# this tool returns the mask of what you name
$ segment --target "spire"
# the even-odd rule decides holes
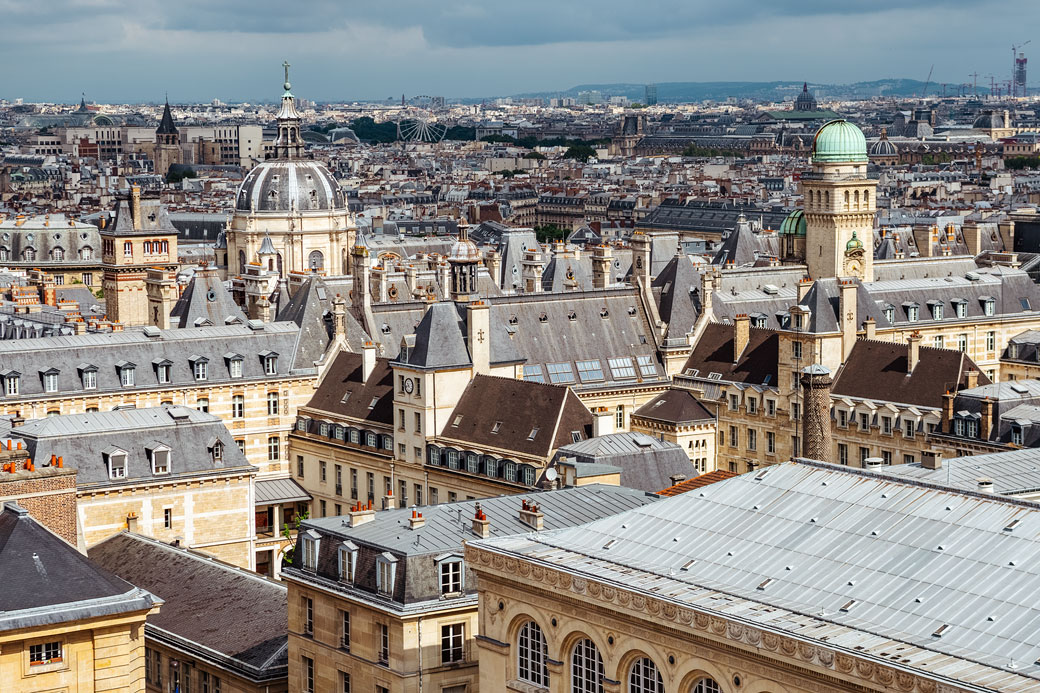
[[[174,123],[169,103],[167,98],[159,126],[156,131],[157,134],[162,135],[175,135],[179,133]]]
[[[81,103],[78,112],[83,113],[90,112],[85,101],[85,94],[81,93]]]
[[[289,79],[289,62],[283,62],[285,78],[281,107],[276,117],[278,122],[278,134],[274,148],[274,158],[300,158],[303,152],[304,144],[300,136],[301,117],[296,109]]]
[[[803,82],[803,93],[807,93],[807,82]]]

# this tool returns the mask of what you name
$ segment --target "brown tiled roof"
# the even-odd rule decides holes
[[[715,419],[714,414],[697,400],[696,396],[688,390],[667,390],[645,404],[634,412],[633,416],[676,424]]]
[[[457,441],[478,448],[502,448],[537,457],[547,457],[558,447],[572,442],[572,431],[580,431],[583,438],[591,435],[593,415],[568,387],[477,374],[467,387],[441,433],[441,437]],[[532,440],[530,435],[535,428],[539,429]]]
[[[737,476],[736,473],[725,470],[714,470],[686,480],[665,489],[658,491],[658,495],[669,497],[674,496]]]
[[[771,384],[777,383],[779,351],[779,337],[777,331],[751,327],[748,344],[734,364],[734,325],[721,323],[712,323],[707,325],[683,369],[698,369],[700,377],[708,377],[710,373],[721,373],[723,381],[762,384],[768,379]]]
[[[935,408],[941,408],[944,394],[966,386],[965,371],[981,369],[964,353],[956,350],[920,346],[919,361],[912,374],[908,374],[908,347],[905,343],[860,339],[855,344],[843,367],[838,371],[832,390],[832,395],[843,396]],[[980,371],[978,385],[990,384],[990,380]]]
[[[306,406],[340,416],[393,426],[393,375],[389,359],[377,357],[374,369],[367,382],[362,381],[362,354],[341,352],[336,357],[327,374]],[[369,406],[374,399],[378,400],[373,408]],[[350,396],[342,400],[349,391]]]

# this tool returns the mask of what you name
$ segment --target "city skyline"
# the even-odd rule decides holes
[[[130,4],[114,0],[67,0],[38,6],[6,1],[3,6],[9,29],[5,49],[8,65],[46,41],[49,49],[36,55],[30,69],[10,72],[0,98],[72,103],[82,92],[101,103],[159,102],[167,91],[175,102],[268,101],[280,83],[280,62],[292,62],[294,90],[299,97],[322,101],[379,100],[402,94],[437,94],[452,98],[475,98],[567,89],[581,83],[613,83],[803,80],[837,84],[888,78],[925,79],[931,70],[933,84],[971,82],[975,72],[980,84],[1011,78],[1010,44],[1028,41],[1029,34],[1011,35],[989,19],[997,12],[1018,18],[1024,26],[1040,18],[1040,8],[1023,0],[945,3],[940,23],[931,3],[882,1],[838,7],[816,1],[767,4],[746,0],[722,8],[705,3],[652,0],[637,14],[621,3],[597,3],[594,14],[589,3],[550,4],[539,1],[518,5],[494,1],[478,6],[452,0],[433,7],[415,2],[355,7],[326,1],[298,8],[273,2],[183,3],[177,6],[153,2]],[[957,46],[967,40],[970,51]],[[216,58],[222,69],[211,69]]]

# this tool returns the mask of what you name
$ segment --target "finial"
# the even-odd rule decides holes
[[[285,91],[289,91],[291,87],[289,79],[289,68],[291,64],[284,60],[283,65],[285,77],[284,86]]]

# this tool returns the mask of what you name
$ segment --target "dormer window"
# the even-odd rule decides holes
[[[115,364],[120,376],[120,382],[123,387],[133,387],[135,384],[135,375],[136,365],[132,363],[124,361],[121,361]]]
[[[438,567],[440,590],[441,595],[456,595],[463,593],[464,578],[463,561],[461,557],[456,555],[448,555],[438,559]]]
[[[167,359],[160,359],[153,362],[156,369],[156,376],[158,384],[167,384],[171,382],[171,372],[172,362]]]
[[[82,386],[84,390],[95,390],[97,387],[97,367],[89,364],[81,364],[78,369],[81,375]]]
[[[931,311],[933,320],[942,320],[944,316],[944,305],[940,302],[936,301],[934,302],[930,302]]]
[[[109,473],[110,479],[122,479],[127,477],[127,453],[123,450],[114,448],[104,453]]]
[[[991,316],[995,315],[995,299],[991,298],[986,298],[983,303],[984,311],[985,316]]]
[[[1013,359],[1017,359],[1019,352],[1019,344],[1012,342],[1008,344],[1008,358]]]
[[[234,353],[224,354],[228,364],[229,377],[234,378],[241,378],[243,375],[243,356]]]
[[[152,474],[168,474],[170,470],[170,455],[171,451],[169,447],[161,443],[157,443],[152,447],[147,448],[147,450],[152,467]]]
[[[222,460],[223,456],[223,445],[218,439],[212,446],[211,451],[213,460],[218,462]]]
[[[1016,423],[1011,425],[1011,442],[1012,444],[1021,446],[1023,443],[1023,427],[1019,424]]]
[[[888,306],[884,308],[884,315],[887,322],[892,323],[895,321],[895,308],[892,306]]]
[[[194,356],[189,360],[192,362],[193,374],[196,381],[203,381],[207,380],[208,374],[208,360],[204,357]]]
[[[299,544],[300,556],[300,565],[303,570],[316,571],[319,546],[320,546],[320,534],[314,530],[308,530],[300,534]]]
[[[16,396],[20,394],[20,373],[9,369],[2,372],[2,375],[4,387],[4,393],[8,396]]]
[[[957,299],[954,303],[955,310],[957,318],[967,318],[967,301],[961,299]]]
[[[919,315],[919,305],[915,303],[909,303],[904,305],[906,312],[908,322],[914,322],[918,321]]]
[[[384,552],[376,559],[377,569],[377,591],[385,595],[393,595],[395,586],[396,572],[398,559],[388,552]]]
[[[43,388],[45,393],[54,393],[58,391],[58,378],[59,372],[57,369],[51,368],[41,373]]]
[[[358,547],[352,542],[348,541],[344,541],[339,548],[338,553],[338,574],[340,582],[349,583],[353,583],[355,574],[358,551]]]
[[[267,351],[260,354],[263,361],[264,369],[265,374],[271,376],[278,374],[278,356],[275,352]]]

